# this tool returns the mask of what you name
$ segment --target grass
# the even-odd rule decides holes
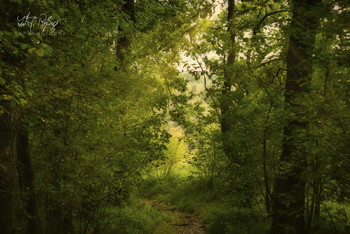
[[[133,196],[121,207],[116,207],[112,208],[108,211],[110,218],[107,223],[103,224],[106,228],[100,233],[111,234],[116,234],[121,233],[125,234],[152,233],[162,233],[162,230],[169,230],[168,224],[172,218],[171,216],[165,214],[152,206],[145,200],[135,196]]]

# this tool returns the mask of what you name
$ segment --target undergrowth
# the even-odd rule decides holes
[[[221,233],[238,233],[242,234],[247,233],[268,233],[269,224],[262,208],[258,206],[251,208],[244,208],[239,206],[232,195],[228,194],[222,194],[210,184],[196,178],[183,178],[170,175],[162,178],[150,177],[140,190],[140,195],[148,199],[152,199],[175,205],[179,209],[184,212],[194,213],[206,227],[206,233],[220,234]]]
[[[270,221],[267,217],[262,202],[258,202],[250,207],[245,207],[240,204],[239,198],[235,197],[233,193],[224,192],[220,190],[222,186],[215,187],[212,183],[196,177],[180,177],[175,174],[162,177],[148,177],[146,181],[139,191],[139,196],[149,199],[163,202],[174,205],[180,210],[184,212],[192,213],[199,217],[200,222],[205,225],[206,233],[213,234],[227,233],[250,234],[260,234],[269,233]],[[323,215],[320,219],[319,225],[310,228],[310,234],[316,234],[350,233],[350,205],[344,203],[326,201],[321,205]]]
[[[146,200],[140,198],[136,196],[131,196],[131,198],[124,204],[120,207],[116,207],[112,208],[108,211],[110,217],[104,225],[108,229],[104,229],[102,233],[109,234],[119,234],[117,233],[126,234],[151,233],[160,233],[164,230],[169,230],[168,223],[173,218],[155,208]]]

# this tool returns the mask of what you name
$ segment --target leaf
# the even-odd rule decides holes
[[[42,44],[41,46],[42,47],[38,49],[34,52],[40,57],[46,56],[50,56],[51,55],[53,51],[52,47],[50,47],[50,46],[46,44]]]
[[[34,52],[40,57],[44,56],[45,54],[44,49],[42,48],[39,49]]]
[[[36,48],[29,48],[28,51],[31,55],[34,51],[35,53]]]
[[[24,50],[28,48],[28,45],[23,43],[21,43],[20,46],[21,49]]]

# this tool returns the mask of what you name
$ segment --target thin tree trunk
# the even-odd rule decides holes
[[[265,195],[265,201],[266,211],[269,218],[271,214],[271,190],[269,185],[270,183],[267,168],[267,125],[270,115],[272,108],[272,103],[270,103],[270,106],[267,115],[266,120],[265,127],[263,131],[263,144],[262,142],[263,148],[263,173],[264,177]]]
[[[301,234],[306,232],[304,216],[305,200],[305,190],[306,182],[305,175],[307,167],[307,161],[306,156],[307,152],[304,144],[308,141],[307,132],[308,126],[306,108],[302,105],[303,101],[309,93],[310,89],[312,70],[312,53],[314,46],[317,23],[318,19],[316,15],[315,8],[318,0],[293,0],[293,13],[290,28],[289,46],[287,56],[287,75],[285,89],[285,98],[286,108],[289,118],[286,122],[284,129],[284,142],[280,162],[279,173],[275,181],[275,186],[273,200],[273,205],[271,233],[276,234],[292,233]]]
[[[315,199],[315,203],[314,218],[314,225],[317,229],[319,226],[320,213],[321,199],[322,188],[322,184],[321,180],[318,180],[317,189],[317,191]]]
[[[230,36],[230,39],[228,47],[228,52],[225,72],[224,73],[224,80],[221,98],[220,100],[221,118],[221,130],[223,138],[223,147],[225,155],[231,160],[235,161],[237,163],[234,159],[235,152],[231,135],[232,133],[232,105],[233,101],[230,96],[231,89],[233,86],[234,80],[234,76],[233,65],[234,67],[236,57],[234,45],[235,45],[235,34],[234,30],[235,16],[235,0],[228,0],[228,15],[227,19],[228,27],[227,29]]]

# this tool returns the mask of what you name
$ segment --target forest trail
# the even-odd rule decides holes
[[[171,216],[171,218],[168,223],[169,227],[173,227],[172,228],[171,230],[166,230],[160,229],[155,232],[156,233],[160,233],[187,234],[203,234],[205,233],[204,229],[204,225],[200,224],[197,217],[192,214],[179,211],[175,206],[167,204],[166,203],[153,200],[148,200],[147,202],[152,206],[170,216]]]

